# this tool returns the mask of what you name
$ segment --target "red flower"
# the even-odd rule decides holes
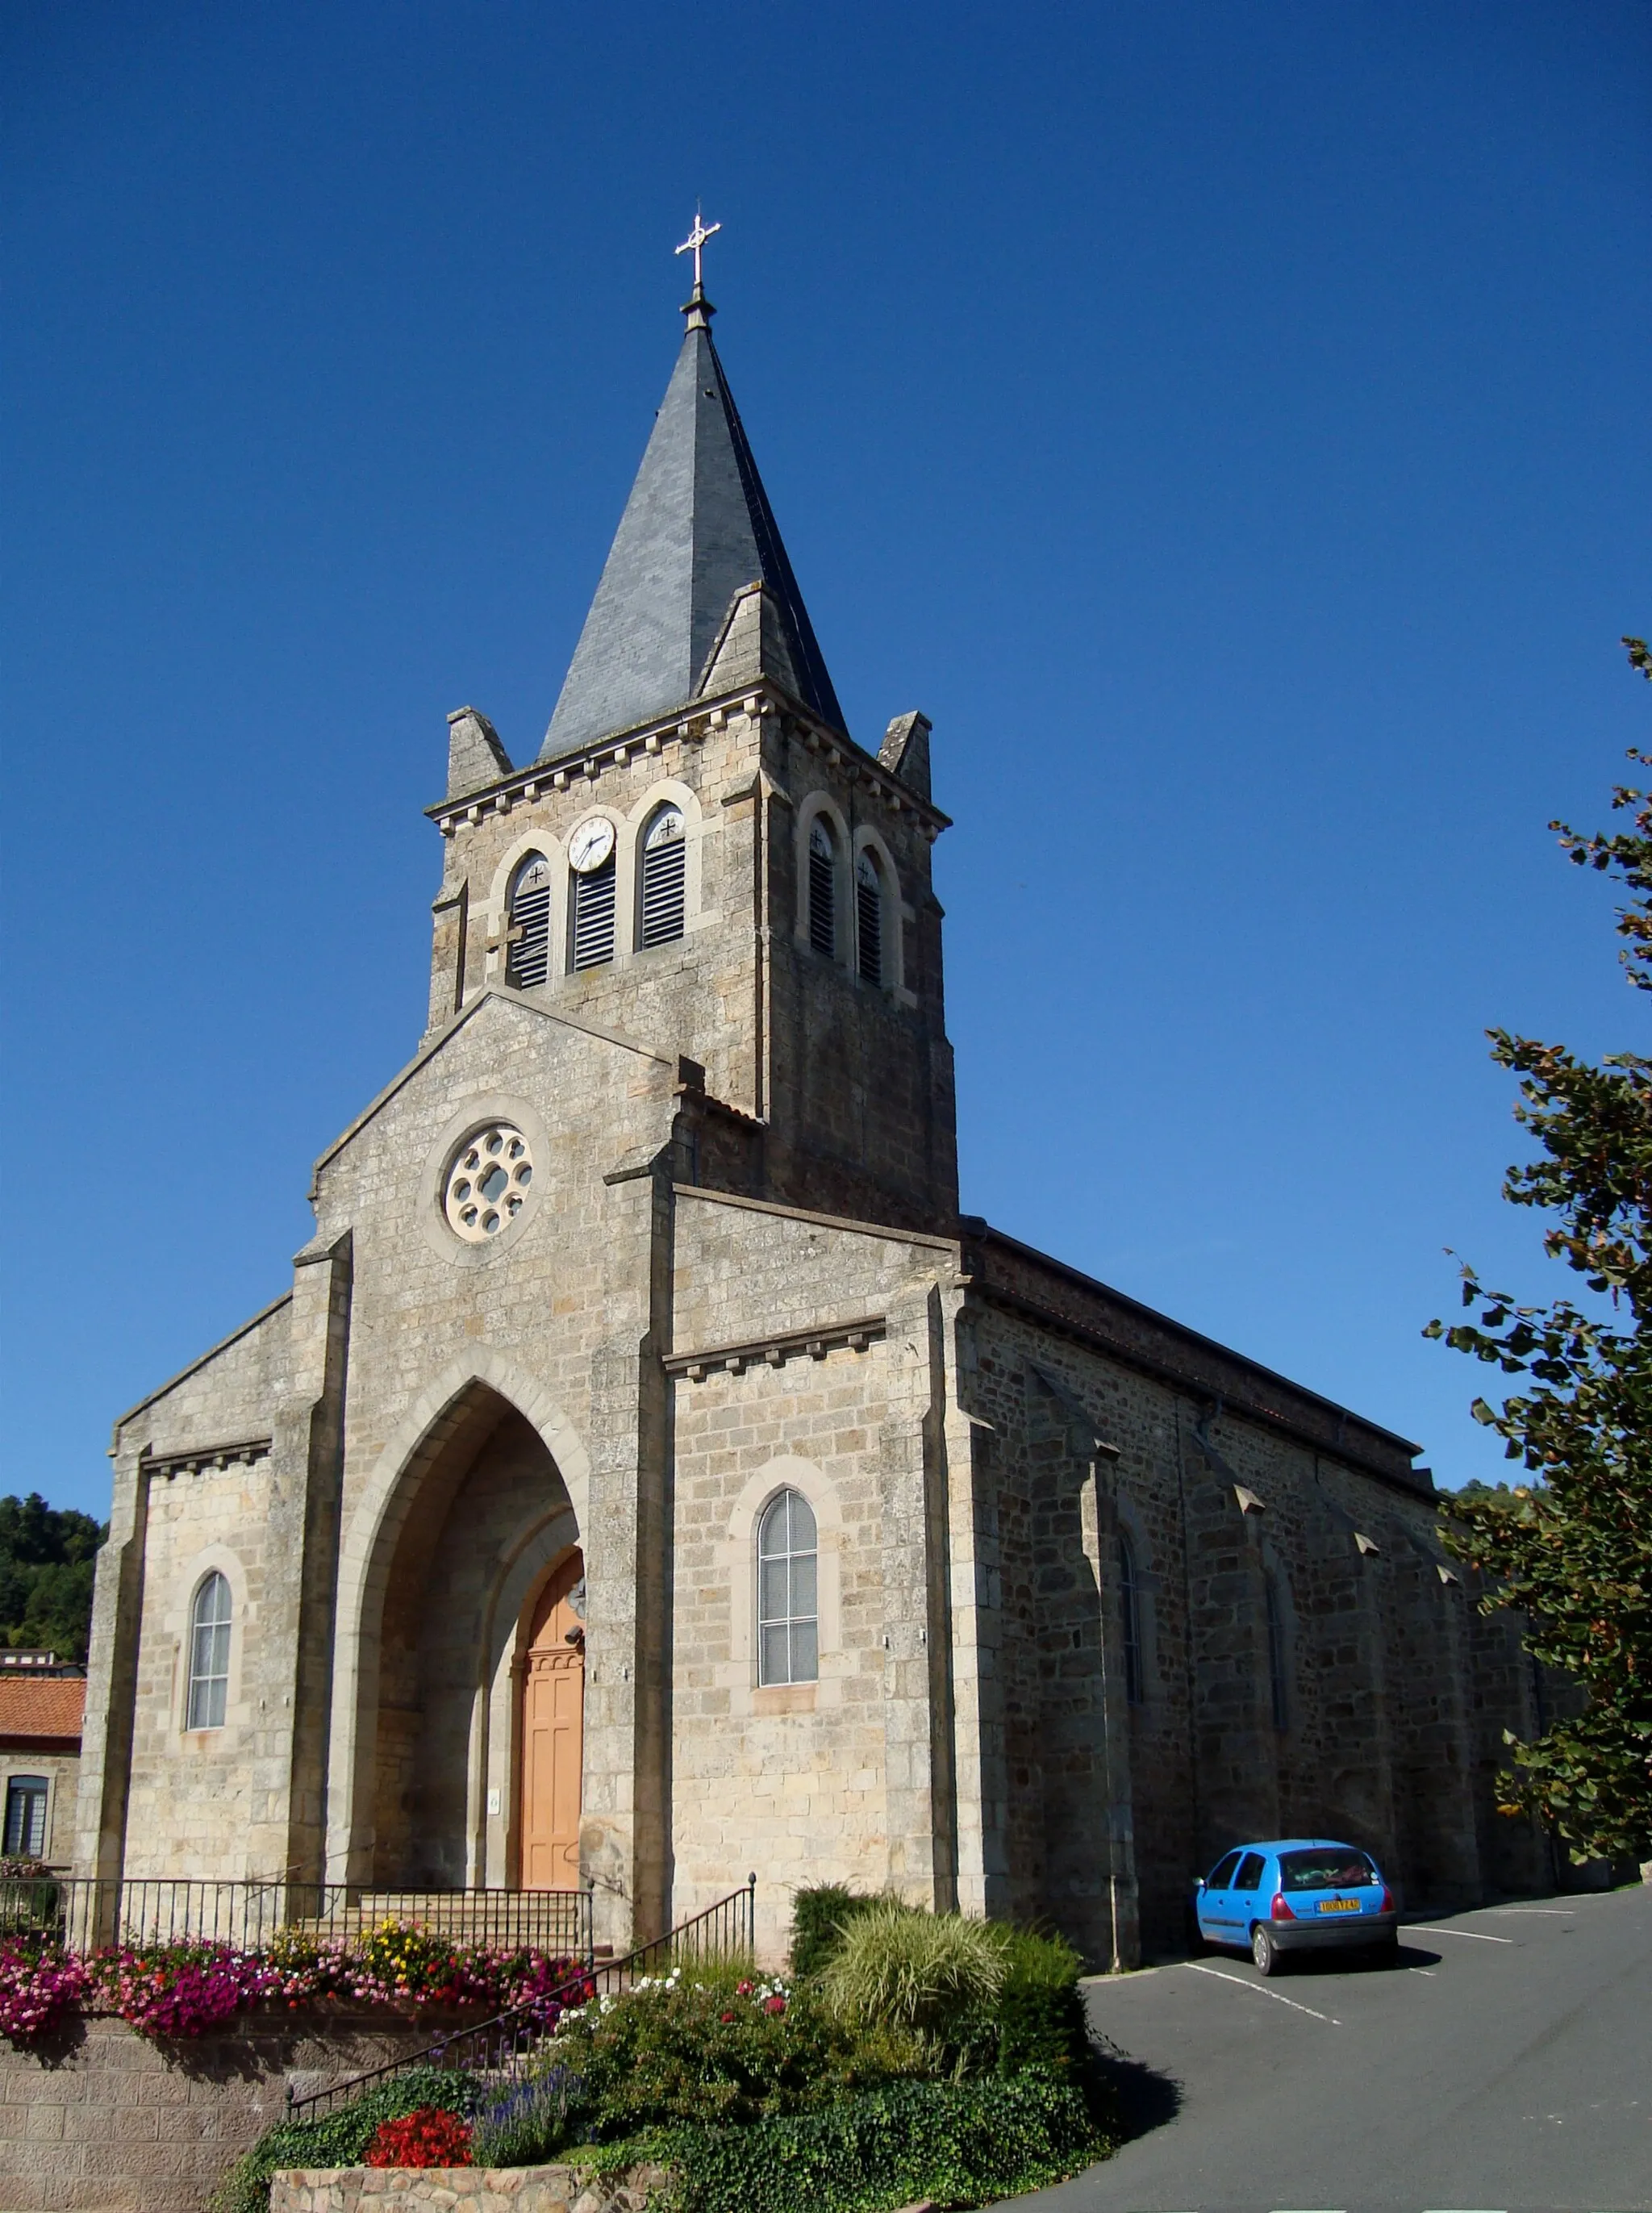
[[[469,2167],[472,2163],[470,2126],[458,2115],[443,2109],[424,2106],[405,2116],[381,2122],[366,2153],[365,2164],[375,2168]]]
[[[731,2012],[724,2012],[718,2016],[722,2023],[732,2023],[736,2016]]]
[[[772,1995],[765,2001],[764,2010],[771,2016],[783,2015],[786,2009],[786,2002],[783,1997],[777,1994]]]
[[[742,1997],[753,1995],[754,1986],[750,1980],[742,1980],[738,1984],[736,1994]]]

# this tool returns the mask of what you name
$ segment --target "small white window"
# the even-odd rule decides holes
[[[680,939],[685,935],[686,847],[682,812],[676,807],[669,804],[659,809],[649,826],[643,841],[640,890],[640,942],[644,948]]]
[[[782,1490],[765,1509],[759,1529],[759,1683],[764,1686],[814,1682],[818,1675],[817,1539],[815,1518],[807,1501],[794,1489]]]
[[[883,887],[878,863],[870,850],[863,849],[857,857],[856,872],[858,972],[865,980],[880,986],[883,981]]]
[[[831,830],[822,816],[817,815],[810,826],[808,846],[808,913],[809,942],[814,949],[829,958],[837,957],[836,905],[836,849]]]
[[[545,984],[548,973],[552,870],[545,856],[532,853],[524,860],[513,881],[509,904],[509,944],[506,980],[520,988],[531,988]]]
[[[46,1850],[48,1783],[46,1777],[20,1773],[8,1779],[4,1815],[3,1850],[8,1857],[42,1860]]]
[[[192,1610],[186,1726],[191,1730],[221,1728],[225,1724],[232,1606],[229,1582],[222,1573],[214,1571],[204,1579],[197,1592]]]

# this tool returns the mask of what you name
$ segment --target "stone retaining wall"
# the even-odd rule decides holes
[[[223,2173],[283,2112],[287,2085],[301,2095],[429,2045],[437,2028],[387,2023],[383,2016],[310,2015],[289,2021],[249,2017],[229,2031],[161,2046],[116,2019],[80,2020],[27,2050],[0,2043],[0,2213],[201,2213]]]
[[[563,2164],[503,2169],[448,2168],[378,2170],[363,2167],[280,2171],[272,2178],[270,2213],[358,2213],[358,2209],[383,2207],[385,2213],[435,2213],[457,2208],[463,2213],[641,2213],[650,2194],[668,2180],[668,2169],[643,2165],[609,2177],[582,2177],[580,2170]]]

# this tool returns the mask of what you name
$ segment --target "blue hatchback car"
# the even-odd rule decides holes
[[[1399,1914],[1395,1899],[1370,1856],[1359,1848],[1331,1839],[1298,1838],[1254,1843],[1228,1852],[1195,1887],[1193,1910],[1199,1936],[1206,1943],[1247,1949],[1263,1976],[1275,1973],[1284,1954],[1299,1950],[1365,1948],[1392,1962],[1397,1959]]]

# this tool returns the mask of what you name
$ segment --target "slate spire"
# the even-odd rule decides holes
[[[760,584],[774,674],[826,723],[844,731],[844,721],[710,334],[712,308],[697,281],[680,351],[556,706],[539,758],[546,759],[686,706],[697,696],[725,632],[735,594]]]

